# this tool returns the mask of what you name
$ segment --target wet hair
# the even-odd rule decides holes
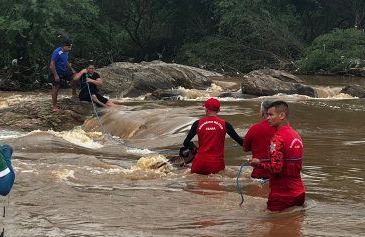
[[[280,113],[284,112],[287,118],[289,115],[289,108],[288,104],[284,101],[280,100],[272,102],[269,106],[268,109],[274,107],[276,112],[279,113]]]
[[[262,113],[267,114],[268,112],[269,106],[271,105],[272,101],[266,100],[264,101],[262,101],[260,109],[262,112]]]

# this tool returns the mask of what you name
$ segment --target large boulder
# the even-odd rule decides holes
[[[303,84],[302,85],[302,80],[291,74],[286,72],[270,69],[262,69],[260,70],[253,71],[245,75],[241,83],[241,89],[243,94],[246,94],[258,96],[265,96],[274,95],[279,93],[290,94],[298,94],[310,96],[315,98],[315,90],[312,88]]]
[[[129,97],[134,97],[154,92],[157,89],[167,89],[176,88],[180,86],[189,89],[207,89],[213,81],[208,77],[221,76],[220,74],[203,70],[198,68],[170,63],[165,63],[161,61],[154,61],[152,62],[133,63],[125,62],[118,62],[97,70],[99,71],[104,82],[102,89],[103,93],[111,94],[120,97],[128,96]]]
[[[0,127],[9,128],[16,130],[29,131],[38,130],[49,130],[60,131],[69,130],[75,127],[83,124],[86,119],[91,118],[94,113],[92,104],[88,102],[81,102],[77,99],[65,98],[59,99],[59,103],[61,107],[61,111],[57,112],[52,112],[51,98],[45,99],[43,95],[38,98],[32,98],[31,100],[23,101],[10,107],[4,108],[0,110],[1,116],[0,123]]]
[[[361,85],[355,84],[351,85],[348,85],[343,88],[342,87],[341,93],[344,93],[350,95],[354,97],[363,98],[365,98],[365,87]]]

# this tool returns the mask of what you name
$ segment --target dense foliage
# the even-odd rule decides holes
[[[0,1],[0,67],[8,66],[15,59],[19,59],[24,64],[36,71],[48,66],[50,54],[59,43],[59,35],[70,37],[74,44],[71,55],[74,58],[93,59],[103,65],[113,62],[129,60],[135,62],[158,59],[168,62],[175,62],[219,70],[245,72],[262,67],[285,68],[292,67],[297,60],[301,59],[299,65],[302,72],[311,73],[320,70],[336,71],[343,70],[355,59],[364,59],[365,1],[360,0],[187,0],[14,0]]]
[[[298,63],[300,72],[305,73],[314,73],[318,71],[337,72],[346,71],[349,67],[354,67],[358,64],[363,64],[362,62],[365,58],[364,52],[365,52],[365,33],[356,29],[344,29],[346,30],[335,29],[333,32],[317,37],[307,51],[306,57]]]

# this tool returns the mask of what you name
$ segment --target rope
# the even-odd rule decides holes
[[[239,205],[241,206],[243,204],[244,200],[243,193],[242,193],[240,184],[239,179],[240,176],[244,166],[249,166],[249,161],[247,160],[245,161],[244,161],[240,168],[239,172],[238,172],[236,180],[237,186],[237,191],[240,195],[241,197],[241,201]],[[290,161],[299,161],[303,159],[301,158],[288,158],[283,160]],[[270,179],[260,179],[259,181],[261,185],[262,185],[266,184],[269,180]],[[270,161],[270,159],[261,159],[260,162],[266,162]]]
[[[242,205],[244,201],[244,197],[241,189],[241,185],[240,184],[239,179],[241,175],[242,169],[243,171],[244,166],[249,166],[249,161],[247,160],[245,161],[244,161],[240,168],[240,169],[237,175],[236,182],[237,186],[235,187],[237,187],[237,191],[240,195],[241,199],[241,201],[239,205],[240,206]]]
[[[94,102],[92,97],[90,88],[89,83],[85,81],[85,82],[87,86],[90,98],[90,100],[92,104],[94,112],[99,124],[99,126],[103,134],[107,135],[108,138],[112,140],[125,147],[131,148],[134,149],[146,149],[144,148],[138,147],[125,143],[124,141],[113,136],[106,130],[102,124],[101,120],[98,114],[97,108]],[[167,153],[170,151],[168,150],[149,150],[153,153]]]
[[[239,206],[243,206],[242,205],[244,201],[244,197],[242,192],[241,187],[239,180],[240,175],[241,176],[242,171],[245,165],[246,166],[250,166],[249,161],[250,160],[245,160],[241,166],[239,171],[237,175],[236,181],[237,185],[237,191],[240,195],[241,199],[241,201],[239,205]],[[266,184],[269,180],[270,179],[259,179],[259,183],[262,185]]]
[[[6,198],[7,200],[7,206],[9,206],[10,200],[10,194],[8,195],[7,196],[2,198],[1,203],[2,205],[3,203],[3,212],[2,216],[4,221],[3,223],[5,224],[6,210]],[[5,228],[3,226],[1,233],[0,232],[0,237],[3,237],[5,232]]]

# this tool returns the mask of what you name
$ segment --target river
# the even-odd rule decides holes
[[[13,162],[16,172],[16,181],[10,196],[0,198],[1,208],[6,210],[5,217],[1,218],[0,224],[5,228],[5,237],[40,236],[76,236],[196,236],[201,237],[234,236],[276,237],[287,236],[322,236],[326,237],[343,236],[364,236],[365,226],[364,180],[365,176],[365,138],[364,131],[365,109],[364,100],[340,94],[338,89],[350,82],[364,84],[360,78],[304,77],[306,84],[316,86],[322,98],[311,98],[295,95],[279,95],[250,99],[240,99],[228,98],[222,99],[221,117],[231,122],[239,134],[243,136],[250,125],[260,120],[258,113],[261,99],[285,99],[290,105],[290,124],[303,137],[305,151],[302,175],[306,188],[308,207],[275,214],[265,211],[269,184],[262,185],[257,181],[250,178],[250,168],[244,167],[238,180],[244,197],[243,205],[239,207],[240,197],[237,191],[237,175],[244,159],[250,158],[250,153],[245,153],[228,138],[226,144],[226,170],[218,174],[205,176],[190,174],[189,169],[164,166],[158,169],[152,167],[155,162],[163,162],[166,156],[176,154],[192,123],[204,114],[202,104],[207,97],[215,95],[217,88],[205,91],[186,90],[186,95],[180,101],[144,101],[139,98],[122,98],[118,100],[120,108],[108,111],[99,119],[104,129],[103,133],[95,129],[99,122],[95,118],[72,130],[59,132],[47,131],[33,131],[28,133],[0,128],[0,141],[14,147]],[[24,94],[16,93],[2,95],[3,107],[21,101]],[[28,92],[27,96],[37,96]]]

